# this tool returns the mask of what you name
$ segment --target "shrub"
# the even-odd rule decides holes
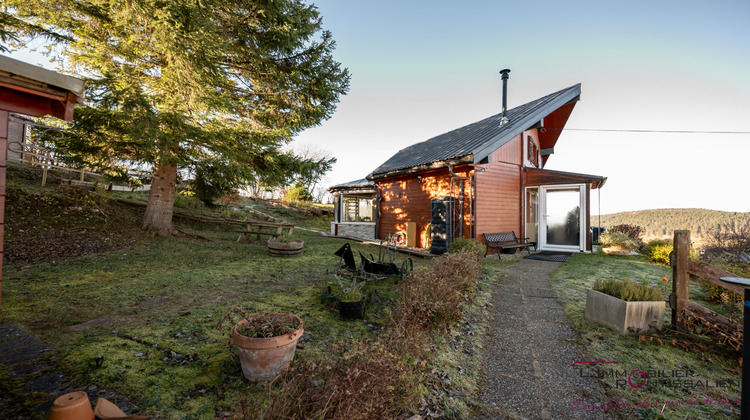
[[[669,255],[673,250],[673,240],[669,239],[658,239],[647,242],[643,249],[643,253],[652,261],[668,265],[670,264]]]
[[[625,235],[631,239],[635,244],[635,246],[628,246],[629,249],[634,250],[639,250],[643,246],[643,242],[641,238],[643,230],[640,226],[627,224],[620,224],[611,227],[606,230],[603,235],[615,233],[621,233]]]
[[[457,253],[444,255],[435,259],[429,267],[416,270],[408,277],[398,284],[400,299],[397,311],[397,322],[407,325],[417,325],[426,329],[446,329],[452,323],[460,319],[464,300],[477,283],[481,270],[481,262],[475,253],[463,251]]]
[[[663,300],[663,294],[661,290],[644,285],[638,284],[627,279],[621,281],[612,279],[597,279],[594,284],[593,289],[598,291],[625,301],[659,301]]]
[[[450,253],[466,252],[475,253],[479,253],[483,255],[485,251],[485,246],[480,242],[474,239],[458,238],[453,241],[450,246]]]
[[[355,342],[346,346],[342,343],[330,346],[325,353],[330,356],[320,360],[305,360],[292,368],[280,390],[264,406],[253,401],[243,409],[245,418],[262,419],[323,419],[350,419],[397,418],[416,403],[417,376],[410,373],[403,361],[380,342],[370,343]]]
[[[634,240],[624,233],[607,230],[600,235],[599,239],[602,247],[618,246],[633,250],[639,249],[640,243]]]
[[[607,229],[607,232],[618,232],[623,233],[630,237],[631,239],[635,240],[639,240],[643,233],[643,229],[640,226],[627,224],[620,224],[614,226]]]

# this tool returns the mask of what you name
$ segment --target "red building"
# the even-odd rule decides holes
[[[410,236],[411,245],[425,247],[442,227],[435,223],[445,223],[448,239],[459,237],[482,239],[482,233],[513,232],[538,243],[539,249],[577,252],[590,251],[592,246],[590,231],[590,190],[603,187],[606,177],[546,170],[544,166],[553,153],[559,137],[580,96],[581,88],[578,84],[501,113],[405,148],[397,153],[373,171],[358,186],[357,195],[347,194],[347,184],[330,188],[338,203],[333,232],[345,224],[345,202],[370,199],[374,203],[373,232],[378,239],[397,232],[403,232]],[[447,212],[448,216],[436,217],[439,211]]]
[[[2,272],[4,223],[6,167],[10,119],[10,113],[17,113],[35,117],[50,115],[68,121],[72,120],[75,105],[82,93],[84,82],[76,78],[67,76],[0,55],[0,293],[2,284]]]

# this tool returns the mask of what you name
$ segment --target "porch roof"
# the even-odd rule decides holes
[[[591,184],[591,188],[596,189],[602,188],[606,181],[607,177],[585,174],[561,171],[541,169],[531,168],[524,168],[523,172],[524,178],[524,184],[527,186],[552,185],[580,183],[586,183]]]
[[[377,188],[373,182],[363,178],[358,180],[348,182],[332,186],[328,188],[328,191],[332,193],[339,192],[339,193],[346,192],[357,192],[362,193],[367,192],[371,192],[375,193],[377,190]]]

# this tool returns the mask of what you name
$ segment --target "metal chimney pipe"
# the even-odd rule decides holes
[[[507,120],[505,116],[507,107],[507,81],[509,77],[510,69],[504,69],[500,71],[502,82],[502,110],[501,123],[503,124],[507,122]]]

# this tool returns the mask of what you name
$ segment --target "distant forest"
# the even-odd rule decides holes
[[[644,231],[643,237],[647,239],[673,237],[674,230],[691,230],[691,238],[697,239],[707,237],[712,231],[730,229],[734,226],[750,224],[750,213],[744,212],[730,212],[700,209],[654,209],[601,215],[601,226],[608,227],[620,224],[630,224],[640,226]],[[600,224],[598,214],[591,217],[592,227]]]

